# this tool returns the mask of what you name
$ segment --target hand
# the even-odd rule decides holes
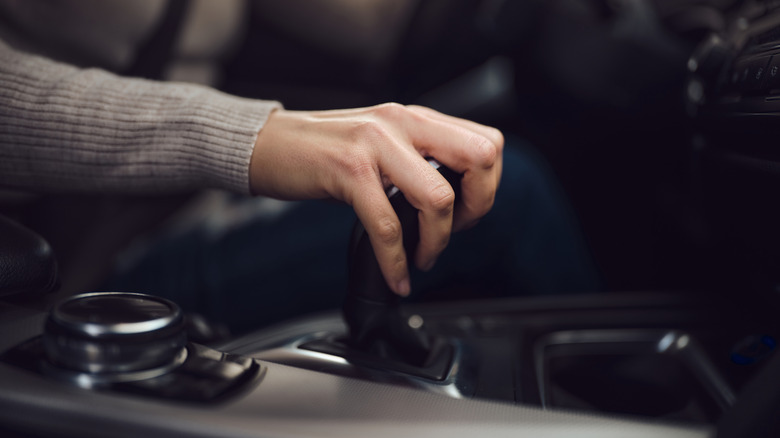
[[[409,273],[402,243],[401,227],[384,191],[390,184],[397,186],[419,213],[420,240],[415,256],[416,267],[429,270],[448,243],[451,232],[473,226],[492,206],[501,175],[503,136],[497,129],[443,114],[428,108],[390,103],[366,108],[309,112],[278,110],[271,115],[257,138],[250,165],[250,182],[252,193],[283,199],[300,199],[335,198],[351,204],[366,229],[384,276],[393,292],[404,296],[410,293]],[[423,157],[432,157],[452,169],[463,174],[460,199],[455,203],[453,190],[442,176]]]

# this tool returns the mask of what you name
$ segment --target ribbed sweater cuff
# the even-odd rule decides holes
[[[256,136],[273,110],[280,107],[279,103],[238,98],[202,86],[124,78],[96,69],[81,70],[67,65],[12,50],[0,42],[0,175],[0,185],[49,192],[83,192],[88,191],[142,193],[170,192],[203,188],[219,188],[249,194],[249,164]]]

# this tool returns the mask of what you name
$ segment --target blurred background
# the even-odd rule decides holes
[[[406,2],[377,22],[397,22],[378,39],[356,37],[344,28],[350,20],[321,20],[320,26],[289,26],[282,20],[269,20],[261,2],[256,4],[254,14],[264,25],[254,27],[225,72],[222,88],[230,92],[254,97],[279,99],[290,109],[336,108],[368,105],[386,101],[423,104],[447,113],[487,123],[528,139],[547,159],[574,207],[590,247],[609,290],[708,288],[703,279],[722,285],[723,279],[707,275],[718,266],[713,264],[707,226],[696,207],[691,156],[692,127],[685,109],[686,62],[694,49],[709,33],[722,31],[726,25],[725,17],[742,3],[730,0],[432,0]],[[339,28],[345,34],[351,45],[339,40]],[[353,17],[371,28],[372,19]],[[312,21],[324,15],[315,9]],[[301,2],[300,8],[311,8],[310,2]]]

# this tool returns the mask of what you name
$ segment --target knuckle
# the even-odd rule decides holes
[[[405,115],[408,111],[406,107],[398,103],[391,102],[378,105],[376,108],[376,113],[381,116],[391,119],[396,119],[401,117]]]
[[[405,270],[406,272],[406,264],[407,262],[405,253],[403,251],[399,251],[392,257],[392,262],[391,269],[395,272],[402,275]]]
[[[505,141],[503,134],[499,129],[490,127],[491,135],[492,140],[495,145],[498,152],[502,152]]]
[[[454,208],[455,196],[453,189],[448,185],[439,185],[428,193],[428,203],[432,209],[442,215],[446,215],[451,214]]]
[[[358,125],[355,129],[353,141],[358,144],[364,144],[373,145],[386,142],[391,136],[390,132],[384,124],[376,120],[366,120]]]
[[[413,104],[409,104],[404,107],[411,113],[419,117],[427,118],[432,116],[436,114],[436,111],[424,106]]]
[[[355,148],[344,155],[344,165],[347,174],[352,180],[363,181],[376,178],[377,173],[374,162],[371,158],[371,155],[361,148]]]
[[[497,145],[481,135],[474,135],[469,140],[469,149],[472,153],[476,162],[480,167],[489,168],[495,164],[499,153]]]
[[[402,235],[400,223],[396,220],[389,218],[384,218],[376,225],[376,236],[380,243],[386,245],[392,245],[400,241]]]

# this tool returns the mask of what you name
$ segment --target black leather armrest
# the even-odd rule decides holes
[[[53,290],[57,284],[57,263],[51,247],[40,235],[5,217],[0,216],[0,297],[15,295],[36,296]]]

